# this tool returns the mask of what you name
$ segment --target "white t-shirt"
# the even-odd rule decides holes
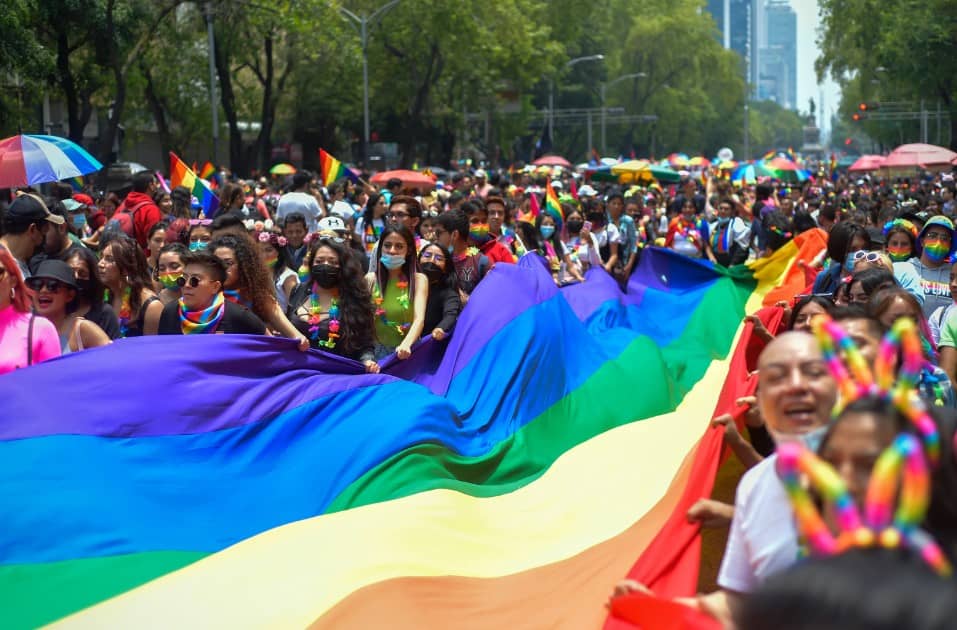
[[[589,241],[584,241],[577,237],[572,238],[568,243],[562,243],[580,274],[584,275],[586,268],[596,267],[602,265],[602,261],[599,254],[597,238],[595,234],[591,234]],[[563,284],[575,281],[574,280],[563,261],[559,282]]]
[[[727,544],[718,577],[718,583],[722,588],[742,593],[752,592],[767,578],[792,566],[798,559],[797,533],[794,522],[794,514],[783,486],[777,475],[775,468],[777,456],[773,454],[744,474],[737,488],[735,500],[735,511]]]
[[[318,220],[321,214],[321,209],[315,197],[309,194],[300,192],[290,192],[281,196],[278,203],[276,213],[276,217],[279,222],[283,221],[287,215],[294,213],[300,213],[305,217],[307,228],[309,232],[314,232],[318,230]]]
[[[601,230],[592,234],[597,238],[597,240],[599,247],[604,247],[611,243],[620,243],[620,233],[616,225],[609,223]]]

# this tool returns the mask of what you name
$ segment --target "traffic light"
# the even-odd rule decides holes
[[[853,142],[852,138],[848,138],[850,137],[846,138],[844,142],[845,146],[850,146]]]
[[[877,102],[860,102],[858,109],[862,112],[874,111],[880,108],[880,104]]]
[[[854,113],[852,116],[852,120],[856,122],[858,122],[866,118],[867,117],[863,114],[859,113]]]

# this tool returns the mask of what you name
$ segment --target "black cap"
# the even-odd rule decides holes
[[[57,225],[61,225],[65,223],[65,218],[51,213],[45,204],[39,197],[29,194],[25,194],[18,197],[9,205],[5,214],[6,220],[17,224],[27,224],[42,220],[46,220]]]
[[[32,274],[31,278],[46,278],[56,280],[74,289],[78,288],[73,270],[66,262],[58,259],[47,259],[40,263],[35,273]]]

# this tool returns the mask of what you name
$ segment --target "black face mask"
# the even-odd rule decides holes
[[[583,226],[583,222],[576,220],[572,220],[567,223],[568,232],[573,233],[579,233]]]
[[[92,281],[88,279],[77,279],[76,281],[78,289],[80,296],[87,297],[92,287]]]
[[[340,268],[326,263],[321,263],[312,266],[311,271],[311,275],[318,285],[325,289],[333,288],[339,284],[340,274]]]
[[[439,282],[442,278],[444,274],[443,270],[434,263],[432,262],[426,262],[421,265],[422,272],[425,274],[431,284]]]

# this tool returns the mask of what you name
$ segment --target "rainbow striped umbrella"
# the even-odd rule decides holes
[[[702,169],[711,165],[711,162],[706,158],[702,156],[696,156],[687,161],[689,168]]]
[[[104,166],[80,146],[66,138],[43,135],[29,135],[23,134],[4,139],[0,143],[0,188],[10,188],[68,179],[98,171]]]

